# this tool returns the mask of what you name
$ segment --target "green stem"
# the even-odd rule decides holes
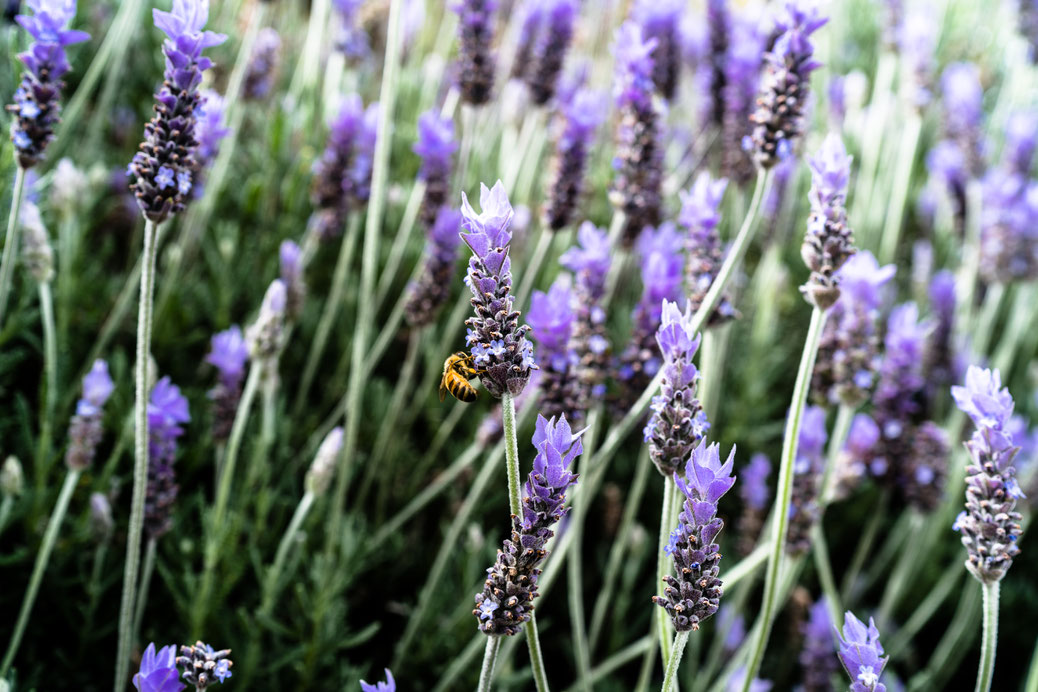
[[[486,647],[478,684],[478,688],[479,692],[488,692],[491,688],[497,657],[501,644],[501,638],[498,636],[487,636]]]
[[[535,614],[531,612],[524,626],[527,639],[531,662],[532,671],[537,692],[549,692],[549,688],[546,675],[541,647],[535,618]]]
[[[37,489],[42,490],[41,484],[45,483],[50,467],[49,460],[52,447],[52,435],[57,394],[57,384],[58,380],[56,335],[52,294],[50,282],[39,282],[38,289],[44,345],[45,387],[44,401],[41,414],[40,434],[38,442],[37,470],[38,474]]]
[[[815,568],[819,581],[826,599],[832,622],[840,622],[843,611],[841,604],[840,595],[836,587],[821,520],[820,518],[811,529],[811,542]]]
[[[584,606],[584,591],[582,587],[582,557],[581,552],[584,523],[591,498],[584,492],[573,498],[571,517],[568,532],[572,534],[571,541],[573,546],[568,557],[567,566],[567,592],[574,651],[578,674],[578,683],[581,688],[590,692],[589,678],[591,669],[591,659],[587,633]],[[585,452],[589,457],[594,447],[596,434],[601,426],[604,411],[601,405],[593,410],[587,420],[588,431],[585,435]],[[576,461],[578,477],[585,477],[587,469],[586,459],[583,455]]]
[[[151,579],[154,571],[157,548],[157,543],[155,537],[149,537],[145,550],[145,555],[141,574],[139,591],[137,595],[133,628],[133,640],[138,641],[149,592]]]
[[[1038,692],[1038,642],[1037,642],[1033,653],[1025,686],[1025,692]]]
[[[31,613],[36,597],[62,522],[67,511],[72,494],[75,489],[81,474],[80,470],[70,469],[67,474],[45,532],[22,604],[14,629],[0,668],[0,681],[4,680],[17,652]]]
[[[503,437],[508,483],[509,505],[510,513],[521,517],[522,511],[520,469],[518,450],[514,397],[506,391],[501,398]]]
[[[785,510],[790,504],[793,481],[793,468],[798,446],[800,429],[812,373],[820,339],[826,318],[826,312],[816,306],[812,312],[811,322],[801,358],[785,432],[775,505],[774,529],[766,574],[764,592],[759,620],[761,624],[759,635],[754,643],[743,686],[743,692],[748,692],[752,681],[759,671],[767,644],[777,603],[780,570],[784,554],[789,520],[788,514]]]
[[[832,485],[833,474],[837,465],[839,456],[847,437],[857,408],[846,404],[841,404],[838,409],[837,416],[829,442],[826,464],[824,468],[820,482],[820,504],[823,509],[831,502],[834,492]]]
[[[902,137],[898,152],[898,157],[885,220],[883,227],[879,254],[880,262],[885,263],[894,261],[900,237],[908,195],[911,188],[911,178],[922,122],[920,116],[913,107],[902,130]]]
[[[670,573],[671,558],[663,551],[669,542],[670,533],[674,527],[675,507],[678,491],[672,478],[664,477],[664,484],[658,545],[656,553],[657,559],[657,572],[656,587],[661,589],[664,582],[664,577]],[[657,633],[663,665],[667,665],[671,654],[671,639],[672,625],[669,619],[657,613],[656,624]]]
[[[908,653],[906,649],[914,637],[929,621],[956,587],[964,574],[962,567],[958,564],[952,564],[945,572],[938,583],[934,586],[905,623],[895,634],[886,646],[895,658],[904,659]]]
[[[911,577],[915,564],[919,562],[926,543],[926,530],[925,520],[922,515],[912,512],[909,518],[908,537],[905,547],[897,564],[892,572],[887,572],[888,578],[880,603],[877,621],[884,630],[891,621],[892,615],[904,592],[914,581]]]
[[[0,532],[2,532],[6,525],[14,503],[14,496],[5,494],[0,504]]]
[[[274,603],[278,594],[280,578],[285,566],[289,551],[295,543],[301,527],[314,503],[316,497],[312,491],[306,491],[296,508],[291,520],[280,541],[276,552],[274,561],[268,571],[264,582],[263,599],[260,611],[261,614],[268,615],[272,612]]]
[[[0,327],[2,327],[13,278],[14,266],[17,261],[17,253],[21,230],[20,211],[24,196],[26,171],[19,166],[16,170],[12,200],[2,257],[0,257]]]
[[[366,360],[370,329],[374,318],[374,303],[368,299],[375,292],[379,242],[382,226],[388,177],[393,124],[401,55],[401,0],[390,2],[380,100],[378,131],[373,161],[371,190],[367,210],[362,253],[362,260],[356,325],[352,343],[351,363],[347,390],[346,421],[344,440],[329,520],[326,553],[330,553],[337,546],[350,478],[350,468],[356,455],[361,419],[360,412],[367,375],[363,367]]]
[[[990,692],[993,677],[998,633],[1000,582],[982,584],[983,606],[983,634],[981,655],[975,692]]]
[[[689,631],[685,631],[676,633],[671,649],[671,653],[668,659],[662,688],[662,692],[669,692],[677,688],[677,675],[683,652],[689,637]]]
[[[886,514],[889,497],[885,492],[881,498],[879,505],[872,513],[863,531],[854,554],[842,580],[840,589],[843,601],[853,601],[852,591],[857,588],[858,578],[867,558],[871,553],[871,549],[877,537],[879,528]]]
[[[134,610],[134,601],[138,580],[147,478],[149,431],[147,408],[149,397],[148,367],[150,354],[157,246],[158,224],[146,219],[144,231],[139,298],[139,307],[135,371],[134,456],[133,487],[120,611],[118,644],[113,689],[117,692],[122,692],[128,679],[132,641],[132,626]]]

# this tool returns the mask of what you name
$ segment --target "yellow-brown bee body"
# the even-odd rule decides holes
[[[472,366],[472,357],[464,352],[457,352],[448,357],[444,364],[443,372],[439,388],[439,396],[441,403],[448,392],[457,399],[463,402],[471,402],[476,400],[478,396],[476,388],[469,383],[470,379],[478,375],[479,371]]]

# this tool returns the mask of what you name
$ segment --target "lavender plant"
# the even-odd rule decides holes
[[[870,617],[868,627],[847,610],[843,628],[839,635],[840,642],[839,659],[852,682],[850,688],[850,692],[885,692],[887,687],[878,680],[890,657],[883,657],[884,651],[879,641],[879,633]]]

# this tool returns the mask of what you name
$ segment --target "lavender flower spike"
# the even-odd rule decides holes
[[[150,642],[142,657],[139,672],[134,675],[132,681],[135,688],[140,692],[180,692],[187,687],[179,681],[179,671],[176,665],[175,653],[176,649],[175,645],[164,646],[156,652],[155,644]]]
[[[244,80],[243,93],[246,99],[253,100],[261,100],[268,97],[276,78],[281,48],[281,39],[277,31],[270,27],[265,27],[258,32],[253,50],[249,62]]]
[[[434,223],[428,230],[423,267],[416,281],[408,286],[409,296],[403,312],[409,325],[416,327],[425,326],[434,322],[440,310],[450,297],[451,285],[456,264],[457,252],[460,242],[458,230],[461,226],[461,216],[459,212],[447,207],[441,207]]]
[[[716,127],[721,127],[723,123],[727,104],[724,95],[728,77],[726,67],[730,59],[729,52],[739,48],[738,42],[733,42],[734,34],[731,14],[727,6],[729,0],[706,0],[706,21],[709,50],[705,56],[707,63],[704,67],[704,74],[709,86],[708,111],[706,119]],[[758,69],[760,64],[759,53],[757,59]],[[756,78],[754,84],[754,96],[756,91]]]
[[[131,185],[139,206],[145,217],[155,223],[160,223],[182,209],[193,184],[194,157],[198,142],[196,135],[196,111],[200,102],[199,87],[203,72],[211,67],[212,62],[201,54],[203,50],[223,43],[227,36],[203,30],[209,11],[209,0],[174,0],[171,13],[153,9],[154,25],[168,35],[162,46],[166,57],[165,80],[156,95],[156,114],[145,127],[145,138],[128,169],[136,179]]]
[[[755,172],[753,156],[743,148],[742,143],[752,132],[751,116],[755,106],[762,62],[761,58],[763,39],[756,19],[744,13],[731,18],[731,40],[724,58],[721,75],[724,87],[720,93],[723,102],[722,107],[721,136],[723,145],[722,171],[727,178],[741,185],[752,179]],[[708,6],[723,5],[726,0],[711,0]],[[712,80],[712,87],[716,88],[716,80]],[[727,12],[722,14],[727,21]],[[713,116],[717,117],[716,109]]]
[[[70,470],[85,470],[93,460],[96,448],[103,434],[102,422],[104,405],[114,390],[114,384],[109,374],[107,363],[99,358],[94,363],[90,371],[83,379],[83,397],[77,402],[76,412],[70,423],[68,436],[69,442],[65,460]]]
[[[304,271],[302,251],[298,244],[290,240],[284,240],[279,247],[279,277],[286,287],[286,308],[288,320],[297,320],[301,314],[306,295],[306,286]]]
[[[663,149],[659,140],[659,114],[653,102],[654,88],[653,78],[654,66],[653,53],[657,46],[657,40],[644,38],[640,26],[627,20],[618,31],[615,49],[616,63],[614,82],[614,95],[620,112],[616,132],[616,154],[613,164],[616,174],[610,196],[613,206],[625,215],[623,238],[625,247],[631,247],[644,227],[659,225],[662,188],[662,163]]]
[[[497,6],[497,0],[456,0],[451,7],[459,16],[459,36],[458,71],[462,96],[464,101],[475,106],[483,105],[489,101],[493,87],[496,59],[491,49],[494,31],[494,17]]]
[[[532,442],[538,451],[524,489],[522,518],[512,515],[511,539],[505,540],[493,566],[488,569],[483,591],[475,596],[475,615],[481,631],[488,635],[515,635],[533,610],[533,601],[537,594],[537,579],[540,573],[539,566],[547,556],[545,546],[554,533],[552,529],[568,511],[564,506],[566,490],[577,481],[577,476],[569,470],[583,450],[579,433],[574,434],[564,416],[559,419],[546,419],[539,414]]]
[[[804,409],[797,450],[797,456],[794,466],[793,487],[789,510],[790,514],[786,547],[788,554],[799,555],[805,553],[811,546],[810,530],[818,520],[820,511],[817,502],[820,478],[824,465],[824,449],[827,438],[825,409],[817,406],[808,406]]]
[[[390,670],[388,668],[384,670],[386,678],[385,682],[380,681],[374,684],[371,684],[361,680],[360,684],[362,692],[396,692],[396,687],[395,680]]]
[[[742,470],[742,481],[740,485],[740,496],[743,502],[743,510],[738,523],[738,533],[737,551],[742,556],[750,554],[756,546],[761,532],[770,494],[770,490],[767,479],[772,470],[771,463],[767,456],[758,452],[752,456],[748,465]]]
[[[508,254],[511,232],[509,228],[514,213],[502,183],[498,181],[491,190],[481,184],[480,204],[483,212],[477,214],[462,192],[462,239],[474,253],[469,262],[466,283],[473,295],[471,302],[476,315],[465,321],[468,328],[467,343],[475,364],[481,371],[480,380],[491,395],[500,398],[506,391],[514,397],[522,392],[529,378],[530,370],[536,368],[532,346],[526,338],[529,327],[519,322],[520,312],[513,310],[512,279]]]
[[[535,104],[541,105],[547,104],[555,94],[557,81],[572,37],[575,18],[579,8],[576,0],[547,0],[542,11],[545,19],[544,26],[533,49],[533,62],[527,72],[527,81]]]
[[[964,157],[967,169],[974,176],[979,175],[984,169],[984,145],[981,130],[983,115],[983,88],[980,81],[980,70],[972,63],[959,62],[947,65],[941,77],[941,87],[944,103],[944,128],[947,135],[958,147]]]
[[[1020,551],[1017,543],[1022,531],[1020,526],[1021,514],[1015,510],[1016,501],[1024,497],[1016,480],[1014,459],[1019,451],[1009,432],[1014,405],[1013,399],[1007,388],[1001,387],[1000,372],[970,366],[966,373],[965,386],[953,386],[951,392],[957,406],[972,419],[976,428],[966,445],[971,461],[966,470],[966,508],[956,520],[954,528],[962,533],[962,541],[968,552],[967,569],[984,585],[994,584],[1002,579]]]
[[[285,324],[285,316],[287,305],[287,292],[285,284],[281,279],[276,279],[269,286],[265,294],[257,320],[246,330],[246,339],[250,356],[254,360],[268,365],[276,361],[284,345],[286,337]]]
[[[206,173],[218,154],[220,142],[230,133],[230,129],[224,126],[225,104],[223,97],[213,90],[202,90],[200,97],[200,101],[195,113],[197,121],[195,134],[198,144],[193,157],[192,182],[189,199],[199,199],[204,191],[203,181]]]
[[[653,413],[644,430],[644,440],[649,446],[650,456],[663,476],[677,473],[689,455],[700,443],[709,427],[705,413],[695,396],[698,370],[691,361],[700,343],[700,337],[691,331],[691,313],[688,309],[682,314],[676,303],[663,300],[661,324],[656,337],[664,362],[664,372],[660,394],[654,396],[651,406]]]
[[[211,349],[204,362],[214,365],[219,373],[219,378],[216,386],[207,393],[212,403],[212,437],[214,442],[219,443],[224,442],[228,439],[241,395],[246,363],[249,355],[247,346],[240,327],[234,325],[228,329],[214,335],[211,340]]]
[[[838,271],[854,252],[852,230],[848,228],[845,204],[850,172],[851,160],[838,134],[829,133],[817,155],[809,159],[812,178],[812,185],[809,194],[811,209],[807,230],[801,250],[802,259],[811,271],[809,281],[800,288],[808,302],[823,310],[830,308],[840,296]]]
[[[793,142],[801,135],[803,128],[803,114],[809,91],[809,74],[821,65],[813,59],[814,48],[810,40],[810,35],[828,21],[818,16],[816,10],[801,7],[802,2],[790,0],[786,4],[786,15],[776,22],[776,30],[780,32],[771,51],[764,54],[765,73],[762,78],[756,109],[751,118],[755,126],[749,142],[753,149],[756,163],[766,169],[773,167],[779,160],[791,154]]]
[[[363,103],[359,95],[353,94],[344,99],[336,115],[329,124],[329,133],[326,146],[319,160],[314,164],[311,197],[314,211],[308,225],[318,239],[325,240],[340,235],[355,198],[353,182],[350,176],[350,171],[354,161],[356,143],[362,128],[364,113]]]
[[[799,662],[803,671],[803,692],[829,692],[831,688],[831,677],[836,671],[836,661],[832,658],[833,644],[832,632],[834,627],[825,597],[822,597],[811,606],[808,620],[802,624],[803,646],[799,656]]]
[[[163,377],[155,385],[151,393],[147,411],[150,437],[149,446],[148,473],[144,515],[144,528],[152,538],[158,538],[172,528],[172,505],[176,498],[178,490],[173,469],[177,448],[177,440],[185,433],[182,425],[190,421],[188,403],[178,387],[172,384],[169,377]]]
[[[556,142],[544,214],[547,226],[554,231],[561,230],[571,222],[583,193],[587,162],[593,137],[603,118],[604,106],[600,93],[580,88],[562,108],[563,125],[561,133]]]
[[[442,206],[447,202],[452,168],[452,158],[457,147],[454,135],[453,121],[449,118],[441,117],[437,110],[431,110],[419,115],[417,127],[418,137],[412,151],[422,159],[418,176],[425,182],[425,190],[420,213],[420,217],[427,229],[433,227],[436,222]]]
[[[30,169],[43,158],[45,148],[53,137],[53,128],[58,121],[60,112],[59,95],[64,85],[60,78],[70,69],[65,51],[66,46],[88,40],[89,35],[81,31],[70,30],[66,27],[76,14],[76,0],[27,0],[26,5],[33,11],[34,15],[19,15],[14,19],[34,38],[31,47],[17,56],[26,67],[14,96],[14,103],[5,107],[12,115],[11,136],[19,166],[23,169]]]
[[[540,393],[540,410],[550,418],[564,415],[578,409],[578,392],[574,382],[578,357],[571,347],[571,337],[574,319],[573,298],[570,276],[562,274],[554,281],[547,294],[536,290],[532,294],[528,320],[532,329],[531,336],[537,342],[541,362]]]
[[[879,682],[879,678],[890,657],[883,657],[884,651],[879,641],[879,631],[870,617],[868,628],[849,611],[846,611],[843,632],[837,632],[840,639],[839,658],[851,680],[850,692],[886,692],[886,686]]]
[[[641,27],[645,37],[656,41],[657,46],[654,52],[653,79],[656,89],[665,100],[672,101],[676,94],[682,65],[681,54],[682,48],[679,33],[681,18],[686,3],[682,0],[638,0],[632,10],[632,15]]]
[[[688,191],[681,193],[682,206],[678,221],[687,231],[685,242],[687,258],[686,273],[686,290],[693,313],[700,307],[723,262],[723,256],[718,228],[721,218],[719,209],[728,181],[723,178],[714,181],[708,172],[702,172]],[[717,326],[734,318],[738,315],[726,295],[722,297],[717,306],[708,317],[707,326]]]
[[[736,478],[731,475],[735,451],[734,446],[724,464],[720,460],[718,443],[707,446],[704,440],[693,451],[685,467],[686,481],[676,472],[673,479],[686,498],[678,523],[665,550],[672,556],[678,577],[665,575],[665,596],[653,596],[653,602],[664,608],[671,617],[675,630],[679,632],[698,630],[701,623],[717,611],[722,593],[721,582],[718,578],[720,555],[719,546],[714,540],[725,524],[717,514],[717,501],[734,485]]]
[[[185,681],[195,686],[198,691],[204,690],[215,681],[222,683],[232,676],[230,669],[234,663],[228,658],[231,653],[230,649],[217,651],[201,641],[197,641],[193,646],[181,645],[180,654],[176,659],[177,664],[184,667],[183,677]]]

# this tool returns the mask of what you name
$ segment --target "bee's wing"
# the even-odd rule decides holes
[[[445,384],[445,378],[441,378],[441,381],[439,387],[439,397],[440,403],[444,401],[448,390]]]

